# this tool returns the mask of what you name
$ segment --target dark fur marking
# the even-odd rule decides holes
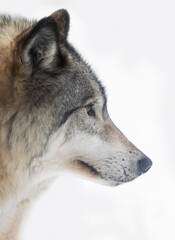
[[[61,120],[60,126],[64,124],[72,113],[76,111],[79,107],[76,108],[66,112],[64,115],[64,117],[62,118],[62,122]]]
[[[11,117],[9,120],[8,124],[9,123],[7,138],[7,144],[10,151],[11,148],[11,141],[10,143],[13,128],[13,124],[18,113],[18,111],[16,111]]]
[[[39,154],[37,155],[32,156],[28,164],[27,163],[27,168],[31,168],[30,167],[36,157],[37,158],[42,157],[43,153],[46,151],[49,140],[53,133],[60,127],[61,127],[62,124],[64,124],[71,114],[79,108],[74,108],[76,109],[73,109],[65,113],[63,118],[61,122],[60,123],[53,126],[52,127],[52,128],[48,134],[47,137],[46,141],[41,150]]]
[[[126,177],[127,181],[129,181],[128,176],[128,174],[127,174],[125,169],[127,169],[127,167],[122,167],[124,166],[120,165],[121,166]]]

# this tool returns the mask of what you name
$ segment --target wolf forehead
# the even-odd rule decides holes
[[[87,64],[75,49],[67,40],[67,36],[69,27],[69,17],[66,10],[60,10],[50,16],[39,21],[31,21],[21,17],[14,18],[7,16],[0,16],[0,41],[1,45],[0,60],[1,63],[0,70],[1,75],[0,80],[1,91],[0,89],[0,105],[8,102],[24,104],[34,108],[39,106],[48,107],[62,111],[66,109],[70,111],[86,103],[88,99],[94,99],[94,96],[101,98],[104,104],[106,104],[106,97],[104,88],[97,78],[91,67]],[[59,104],[60,100],[62,103],[61,105],[62,109],[59,109]],[[20,96],[22,100],[20,101]]]

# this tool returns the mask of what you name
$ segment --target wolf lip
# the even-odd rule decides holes
[[[84,169],[89,171],[95,175],[100,175],[100,174],[94,167],[87,163],[81,160],[77,160],[76,162],[77,162],[79,166],[80,166]]]

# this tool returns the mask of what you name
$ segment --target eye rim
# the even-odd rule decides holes
[[[89,103],[89,104],[85,106],[86,111],[88,115],[88,116],[93,117],[97,116],[95,115],[95,111],[93,107],[94,107],[95,104],[93,103]]]

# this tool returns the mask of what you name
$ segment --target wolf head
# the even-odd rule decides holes
[[[0,108],[1,112],[0,119],[0,158],[5,163],[10,160],[12,164],[9,171],[13,171],[13,167],[21,172],[21,169],[31,177],[39,176],[40,179],[44,179],[65,170],[73,171],[92,179],[111,185],[118,185],[132,180],[144,173],[148,171],[152,164],[151,160],[147,157],[130,142],[113,123],[108,115],[107,106],[107,100],[104,89],[97,77],[90,67],[81,57],[73,47],[68,43],[67,38],[69,27],[69,16],[66,10],[59,10],[48,17],[42,19],[38,22],[32,22],[22,19],[18,19],[14,20],[8,17],[1,17],[1,25],[3,30],[0,36],[1,49],[0,54]]]

